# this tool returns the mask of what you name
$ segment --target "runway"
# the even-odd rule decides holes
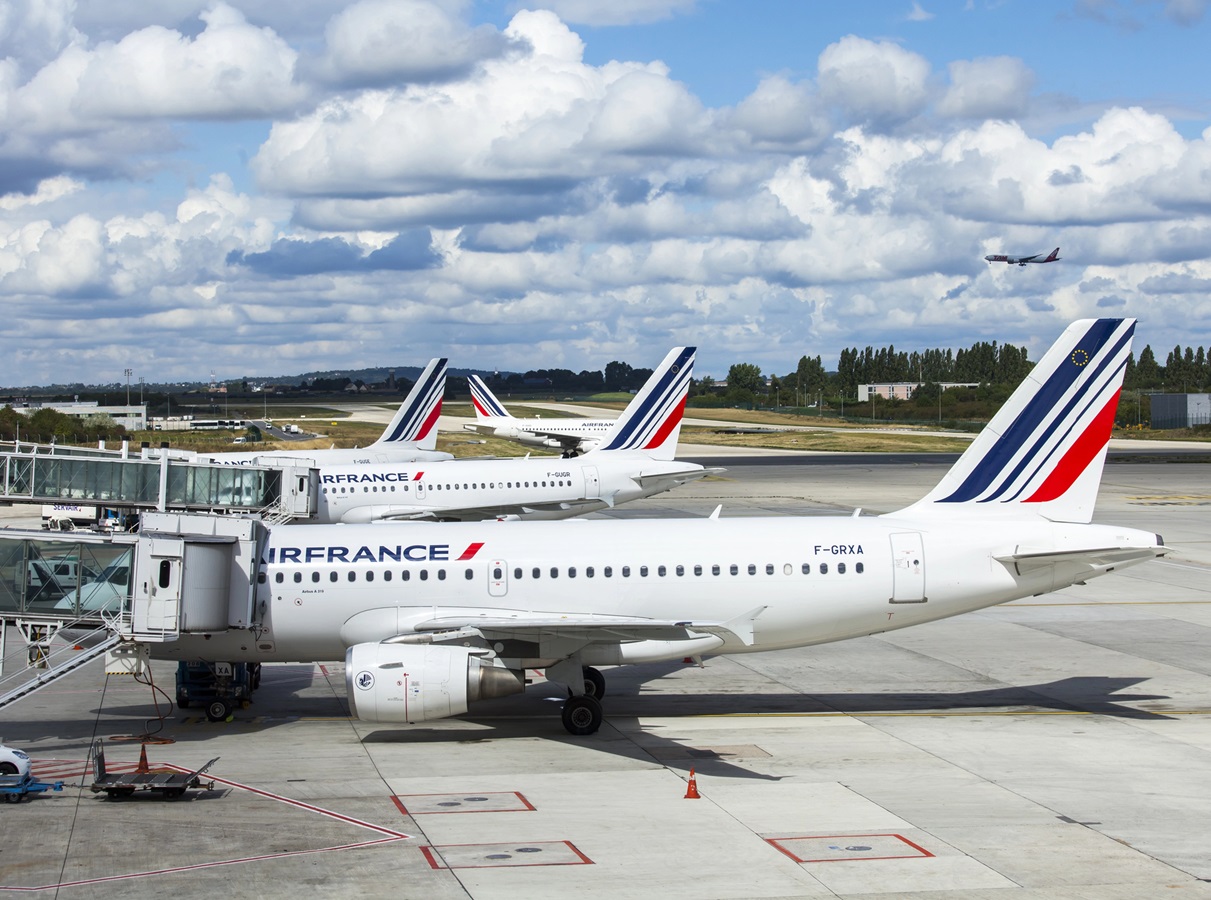
[[[161,731],[176,743],[148,746],[150,761],[192,768],[217,755],[215,789],[182,801],[108,801],[72,788],[3,810],[0,895],[38,889],[42,896],[236,898],[318,894],[436,898],[785,898],[789,897],[1084,898],[1211,897],[1211,471],[1198,457],[1134,454],[1107,463],[1095,521],[1161,532],[1174,555],[1082,586],[903,631],[805,649],[707,660],[704,667],[674,664],[607,670],[606,724],[592,738],[570,738],[559,722],[560,691],[538,680],[523,696],[482,704],[467,716],[405,728],[371,725],[347,719],[342,664],[268,666],[254,704],[229,724],[210,724],[192,710],[174,711]],[[713,456],[728,472],[610,512],[613,517],[744,515],[876,514],[910,504],[936,484],[951,460],[929,453],[894,458]],[[40,772],[76,782],[91,739],[142,732],[154,709],[148,690],[93,666],[15,706],[0,723],[4,743],[28,750]],[[134,764],[139,745],[112,742],[109,762]],[[160,664],[156,679],[171,686],[173,667]],[[691,766],[700,799],[685,799]]]

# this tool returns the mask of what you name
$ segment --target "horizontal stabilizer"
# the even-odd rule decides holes
[[[1171,550],[1159,544],[1154,547],[1106,547],[1054,552],[1033,552],[1025,548],[1019,548],[1015,553],[993,556],[997,561],[1014,569],[1020,575],[1055,565],[1087,565],[1091,572],[1103,572],[1120,566],[1131,565],[1166,555]]]

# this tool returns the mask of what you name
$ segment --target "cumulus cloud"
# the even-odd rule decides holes
[[[315,67],[316,76],[343,87],[362,86],[382,86],[394,83],[445,81],[464,75],[477,64],[485,60],[499,57],[512,48],[524,51],[524,44],[508,39],[490,25],[471,27],[461,18],[429,0],[363,0],[333,16],[326,29],[326,53]]]
[[[953,62],[949,64],[950,85],[937,107],[939,114],[947,117],[975,119],[999,118],[1008,120],[1026,113],[1035,76],[1019,58],[1000,56]]]
[[[931,68],[926,59],[891,42],[876,42],[850,35],[827,47],[818,59],[818,80],[822,97],[839,107],[850,120],[867,124],[880,129],[890,127],[914,117],[924,109],[929,99],[928,84]]]
[[[783,76],[772,76],[762,80],[755,91],[738,104],[727,121],[730,125],[751,135],[755,142],[791,145],[801,149],[809,149],[824,140],[831,131],[828,116],[812,85],[805,83],[793,83]]]
[[[693,12],[698,0],[534,0],[524,4],[525,8],[550,10],[555,13],[565,22],[592,26],[617,26],[631,24],[646,24]]]

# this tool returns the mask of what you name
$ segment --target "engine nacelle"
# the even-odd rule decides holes
[[[467,711],[468,703],[523,692],[525,684],[524,672],[509,669],[481,656],[483,652],[475,648],[409,644],[361,643],[349,648],[346,655],[347,693],[354,716],[365,721],[388,723],[412,723],[458,715]]]

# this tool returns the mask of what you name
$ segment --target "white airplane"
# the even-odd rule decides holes
[[[163,658],[247,661],[320,661],[344,658],[349,702],[357,717],[375,723],[416,723],[465,713],[472,702],[524,691],[527,669],[543,669],[548,679],[569,689],[562,722],[572,734],[591,734],[601,725],[604,680],[595,667],[802,647],[899,629],[1067,587],[1168,553],[1159,535],[1120,526],[1090,525],[1135,320],[1102,318],[1072,324],[933,491],[908,508],[883,516],[596,520],[573,523],[497,523],[272,527],[257,570],[255,639],[245,629],[185,636],[152,649]]]
[[[1061,259],[1058,255],[1060,247],[1057,247],[1049,254],[1045,256],[1041,253],[1028,256],[1013,256],[996,254],[985,256],[985,260],[990,263],[999,262],[1003,262],[1011,265],[1016,264],[1020,266],[1024,266],[1028,263],[1048,263]]]
[[[288,459],[306,459],[329,465],[360,465],[372,463],[404,463],[420,461],[441,461],[453,459],[453,454],[436,451],[437,423],[440,415],[445,386],[447,358],[434,358],[428,363],[379,439],[364,448],[316,450],[280,450],[253,452],[197,454],[197,461],[233,465],[258,465],[269,460]]]
[[[477,375],[469,375],[468,381],[476,417],[476,423],[463,425],[466,430],[515,441],[524,445],[561,449],[565,458],[573,457],[597,447],[614,425],[613,419],[537,418],[517,418],[512,416]]]
[[[462,459],[439,465],[321,465],[315,523],[363,523],[394,519],[482,520],[488,518],[563,519],[646,497],[723,470],[674,460],[680,426],[694,361],[695,347],[674,348],[603,438],[603,446],[575,459],[540,458]]]

